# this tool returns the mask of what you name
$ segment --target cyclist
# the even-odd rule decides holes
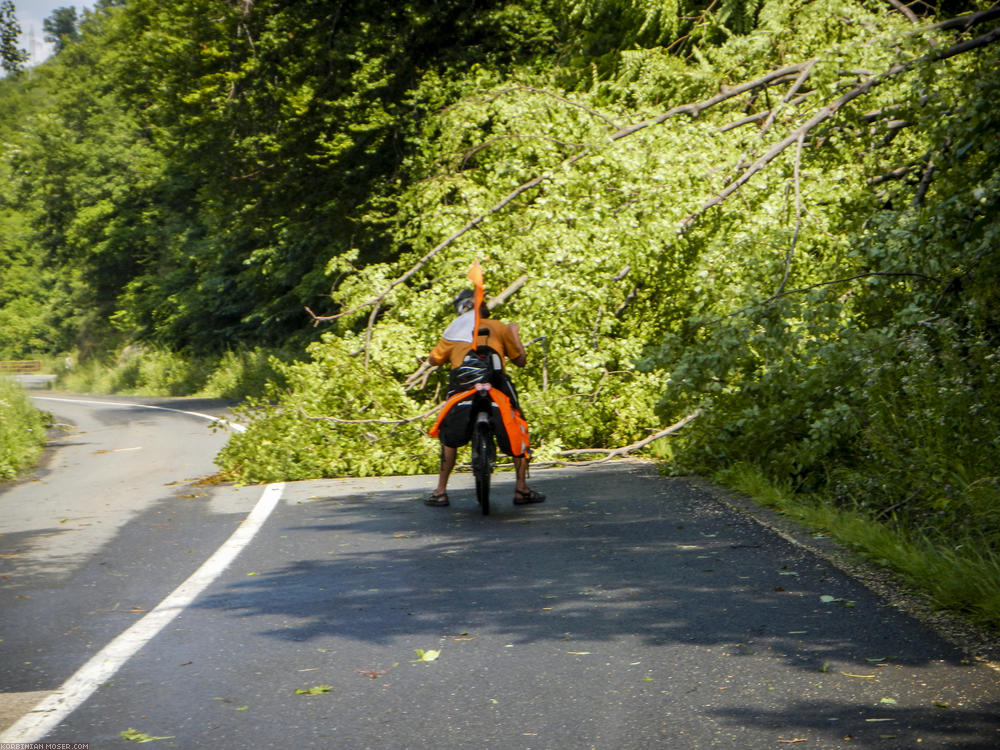
[[[463,289],[455,299],[454,304],[458,316],[446,329],[428,357],[428,364],[435,366],[449,363],[451,367],[448,397],[465,389],[461,382],[461,371],[463,360],[472,346],[475,325],[474,292],[470,289]],[[452,409],[441,420],[438,433],[441,444],[441,464],[437,486],[434,492],[424,500],[425,504],[436,507],[449,506],[447,483],[456,462],[458,447],[468,443],[471,435],[471,415],[462,410]],[[506,324],[491,318],[485,302],[480,307],[479,329],[487,328],[490,333],[486,340],[499,356],[504,369],[508,360],[520,368],[526,364],[527,353],[519,337],[519,328],[516,323]],[[546,496],[529,488],[526,482],[529,456],[523,451],[520,456],[512,456],[515,468],[516,484],[513,502],[518,505],[543,502]],[[515,408],[519,411],[513,384],[504,372],[500,388],[511,400]],[[508,453],[509,440],[500,439],[500,448]]]

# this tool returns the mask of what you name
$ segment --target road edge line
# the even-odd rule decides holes
[[[40,396],[28,394],[31,399],[64,403],[72,403],[129,408],[142,408],[170,412],[204,419],[222,424],[236,432],[246,432],[246,426],[222,418],[202,413],[153,405],[125,402],[102,401],[81,399]]]
[[[179,614],[228,567],[240,552],[246,547],[263,525],[280,500],[285,487],[285,483],[275,483],[267,486],[253,509],[224,543],[192,574],[144,617],[119,635],[92,657],[65,682],[0,735],[0,743],[29,743],[39,741],[113,676],[121,666],[156,635]]]

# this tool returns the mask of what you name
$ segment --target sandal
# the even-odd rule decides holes
[[[451,505],[446,491],[439,493],[433,493],[428,497],[424,499],[424,504],[435,507],[443,507]]]
[[[545,495],[530,489],[526,491],[515,490],[514,499],[513,501],[515,505],[520,505],[534,503],[539,503],[545,501]]]

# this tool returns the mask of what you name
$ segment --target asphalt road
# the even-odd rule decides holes
[[[531,484],[550,496],[542,506],[516,507],[504,500],[486,519],[478,513],[468,476],[455,477],[450,509],[427,508],[418,499],[434,485],[430,477],[304,481],[273,489],[281,498],[247,546],[87,698],[43,737],[48,742],[89,742],[92,749],[131,746],[120,734],[131,729],[176,748],[550,748],[827,748],[957,748],[981,750],[1000,748],[1000,674],[957,650],[826,562],[683,480],[659,477],[651,465],[636,462],[579,469],[534,471]],[[225,439],[199,418],[159,410],[50,402],[43,405],[74,425],[34,478],[0,489],[0,728],[55,691],[119,634],[142,620],[206,562],[261,502],[266,488],[191,483],[213,472],[211,457]],[[497,501],[513,494],[512,476],[497,477]],[[156,403],[207,414],[212,404]]]

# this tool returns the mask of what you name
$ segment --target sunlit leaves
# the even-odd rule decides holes
[[[322,695],[330,692],[334,689],[329,685],[319,685],[308,688],[294,690],[296,695],[315,696]]]

